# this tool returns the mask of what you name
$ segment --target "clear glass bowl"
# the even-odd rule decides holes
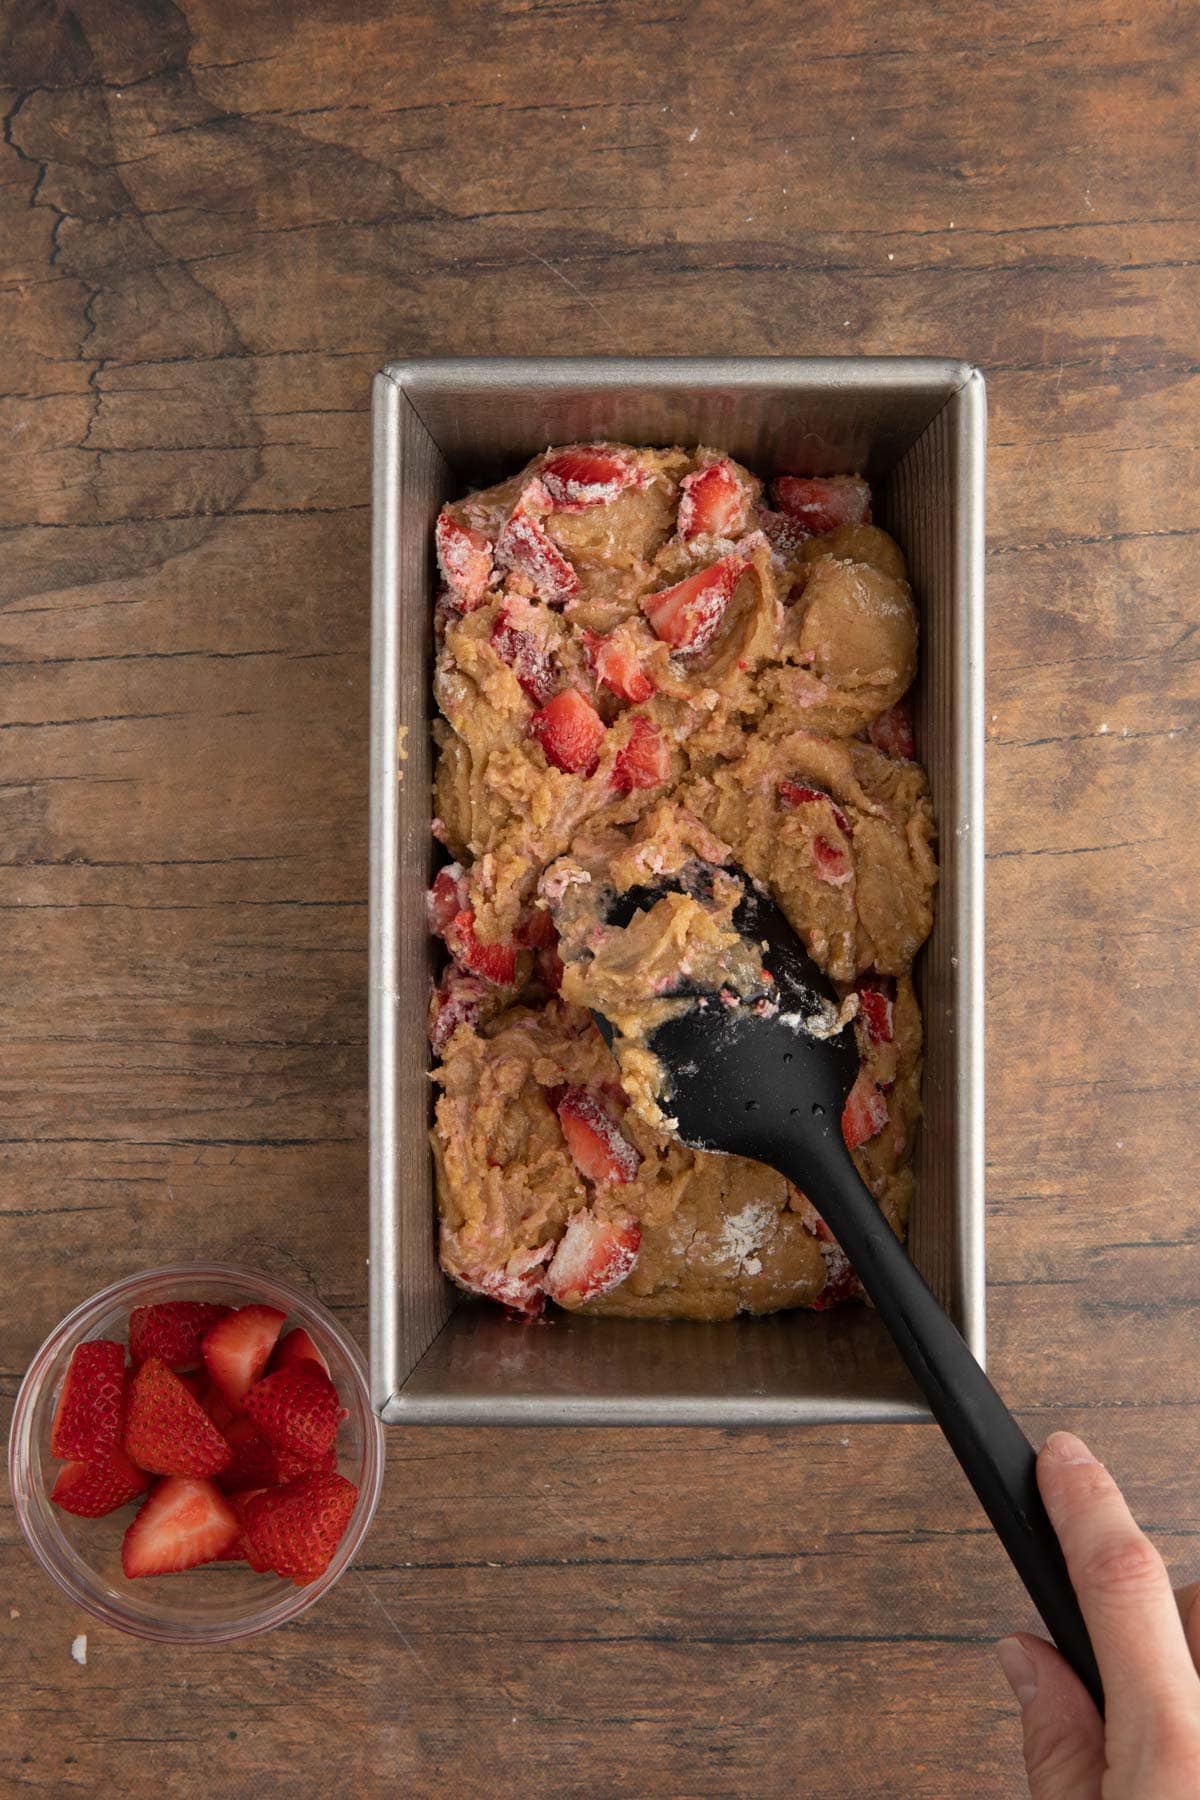
[[[18,1521],[36,1558],[72,1601],[106,1624],[147,1639],[171,1644],[227,1642],[282,1625],[307,1609],[339,1580],[361,1545],[376,1509],[383,1479],[383,1429],[371,1406],[365,1362],[357,1345],[325,1308],[285,1282],[226,1265],[197,1263],[156,1269],[119,1280],[75,1309],[59,1324],[34,1357],[17,1396],[9,1444],[9,1479]],[[303,1325],[325,1356],[346,1413],[337,1437],[338,1467],[360,1489],[354,1511],[327,1571],[304,1588],[271,1574],[258,1574],[242,1563],[214,1563],[162,1577],[125,1578],[120,1563],[121,1541],[135,1510],[130,1505],[97,1520],[77,1518],[52,1505],[48,1497],[61,1464],[50,1455],[51,1427],[62,1381],[75,1345],[92,1338],[127,1339],[128,1314],[134,1306],[186,1299],[210,1300],[238,1307],[255,1301],[273,1305],[289,1314],[283,1330]]]

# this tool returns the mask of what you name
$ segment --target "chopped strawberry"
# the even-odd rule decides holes
[[[683,477],[677,521],[678,536],[685,541],[701,535],[712,535],[729,538],[742,529],[745,523],[746,495],[730,461],[723,459]]]
[[[825,1284],[820,1294],[811,1304],[813,1310],[828,1310],[852,1300],[862,1298],[862,1286],[846,1255],[835,1242],[822,1243],[821,1251],[825,1266]]]
[[[546,649],[533,632],[512,623],[510,616],[506,611],[498,617],[490,638],[491,647],[499,658],[512,669],[521,687],[535,705],[542,705],[553,695],[558,685],[558,677],[553,663]]]
[[[616,756],[613,771],[613,785],[619,792],[626,793],[636,789],[646,789],[656,787],[666,780],[670,773],[670,755],[668,747],[659,730],[648,718],[639,715],[633,719],[629,739]]]
[[[583,446],[561,451],[547,460],[540,470],[540,479],[556,509],[562,511],[576,511],[597,504],[611,503],[620,493],[640,479],[640,471],[626,459],[597,448]]]
[[[517,941],[525,946],[533,948],[555,947],[559,940],[559,934],[552,914],[546,905],[532,905],[525,914],[517,930]]]
[[[280,1339],[270,1359],[268,1367],[271,1372],[305,1361],[315,1362],[328,1377],[329,1367],[327,1360],[306,1329],[299,1327],[286,1332]]]
[[[245,1547],[242,1535],[246,1508],[250,1500],[264,1490],[259,1487],[243,1489],[235,1493],[226,1492],[226,1497],[238,1523],[238,1536],[213,1560],[220,1562],[245,1561]]]
[[[773,554],[784,562],[796,561],[800,556],[803,546],[813,534],[804,525],[782,513],[759,507],[758,514],[761,530],[767,539]]]
[[[625,639],[613,634],[603,635],[585,631],[583,637],[588,660],[597,680],[620,698],[634,704],[648,700],[655,691],[654,684],[640,665],[634,646]]]
[[[912,760],[915,754],[915,739],[912,695],[910,691],[869,725],[868,734],[871,742],[876,748],[897,759]]]
[[[453,1280],[467,1290],[498,1302],[512,1314],[535,1319],[544,1309],[544,1264],[553,1252],[555,1245],[551,1242],[531,1249],[520,1249],[514,1252],[505,1265],[494,1269],[477,1266],[454,1272]]]
[[[813,803],[823,803],[829,806],[838,829],[847,837],[853,837],[853,829],[848,819],[827,791],[790,779],[786,779],[780,782],[778,791],[781,804],[790,809]]]
[[[859,1016],[863,1021],[869,1043],[875,1045],[891,1042],[894,1036],[893,1017],[893,1001],[889,988],[883,985],[884,978],[863,978],[858,985],[859,1007]]]
[[[861,1069],[845,1105],[842,1118],[842,1131],[847,1148],[853,1150],[877,1135],[887,1123],[888,1115],[886,1097],[865,1071]]]
[[[250,1417],[234,1417],[223,1433],[231,1450],[231,1461],[216,1476],[217,1483],[224,1492],[231,1493],[275,1484],[278,1473],[274,1451]]]
[[[325,1572],[347,1527],[359,1494],[356,1486],[335,1472],[314,1470],[298,1476],[281,1487],[259,1493],[245,1505],[242,1533],[246,1559],[258,1572],[272,1572],[305,1586]]]
[[[494,985],[506,985],[514,980],[516,972],[517,948],[513,943],[482,943],[474,932],[475,913],[468,909],[461,912],[452,920],[445,933],[445,943],[460,966],[473,972]]]
[[[74,1349],[64,1378],[52,1426],[51,1453],[60,1459],[85,1460],[102,1457],[117,1444],[121,1430],[125,1385],[125,1347],[119,1342],[99,1339],[82,1342]]]
[[[192,1301],[175,1301],[133,1308],[129,1322],[129,1348],[132,1361],[136,1364],[153,1355],[177,1372],[198,1366],[202,1363],[201,1342],[208,1329],[231,1310],[228,1306],[215,1303]]]
[[[468,613],[485,602],[493,564],[493,547],[484,534],[456,520],[449,511],[443,509],[438,518],[435,533],[435,544],[439,569],[448,587],[450,603],[458,612]]]
[[[568,1087],[555,1106],[569,1151],[580,1173],[595,1185],[624,1184],[634,1179],[642,1159],[639,1153],[624,1135],[597,1098],[586,1087]]]
[[[125,1452],[138,1466],[152,1473],[204,1477],[214,1475],[229,1464],[232,1454],[229,1444],[177,1375],[153,1355],[140,1365],[130,1381],[124,1435]]]
[[[461,1023],[474,1028],[478,1022],[489,985],[478,975],[462,970],[452,962],[445,971],[440,985],[435,989],[430,1009],[429,1036],[434,1053],[439,1056],[443,1054],[454,1032]]]
[[[867,483],[857,476],[807,477],[781,475],[772,482],[771,491],[776,507],[789,518],[801,524],[813,535],[823,535],[842,525],[870,523],[870,490]]]
[[[658,637],[680,654],[694,654],[704,649],[716,635],[728,604],[745,566],[745,560],[738,554],[731,554],[671,587],[643,597],[639,604]]]
[[[119,1446],[115,1446],[92,1460],[69,1460],[59,1471],[50,1496],[51,1501],[65,1511],[82,1518],[99,1518],[126,1504],[149,1486],[150,1477],[134,1465]]]
[[[578,1304],[609,1291],[627,1276],[636,1263],[641,1237],[640,1224],[630,1218],[615,1222],[599,1218],[588,1208],[571,1215],[562,1239],[546,1272],[546,1291],[555,1302]]]
[[[251,1388],[245,1399],[247,1415],[275,1452],[311,1464],[326,1454],[334,1442],[342,1412],[336,1388],[326,1372],[306,1360],[266,1375]]]
[[[237,1415],[211,1379],[201,1385],[199,1392],[192,1388],[190,1380],[186,1376],[181,1376],[190,1391],[196,1392],[196,1396],[207,1414],[219,1430],[223,1432]]]
[[[605,733],[603,721],[586,697],[576,689],[567,689],[550,700],[530,721],[530,730],[540,743],[548,762],[564,772],[591,774],[595,770]]]
[[[426,908],[428,927],[433,936],[444,937],[447,929],[453,921],[469,904],[469,889],[465,870],[460,863],[451,862],[438,871],[426,896]]]
[[[496,560],[502,567],[513,570],[527,577],[539,597],[551,604],[564,601],[577,591],[578,579],[575,570],[540,524],[537,514],[551,503],[543,484],[535,481],[527,486],[513,512],[502,528],[495,546]]]
[[[818,876],[827,884],[836,887],[843,886],[852,879],[854,871],[849,853],[822,835],[817,835],[812,842],[812,853]]]
[[[290,1456],[279,1452],[275,1458],[277,1485],[281,1485],[310,1470],[323,1470],[337,1473],[338,1462],[336,1445],[331,1445],[324,1455],[314,1460]]]
[[[175,1475],[157,1483],[125,1533],[121,1555],[123,1572],[129,1579],[185,1570],[221,1557],[239,1538],[238,1517],[227,1499],[211,1481]]]
[[[228,1315],[211,1328],[203,1341],[202,1350],[209,1373],[227,1403],[237,1412],[242,1411],[245,1394],[265,1368],[287,1315],[278,1309],[260,1304],[250,1304]]]

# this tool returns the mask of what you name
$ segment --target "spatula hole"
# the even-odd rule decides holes
[[[818,1103],[812,1103],[812,1116],[822,1118],[825,1116],[825,1110],[823,1106]]]
[[[757,1111],[759,1103],[755,1100],[751,1099],[745,1103],[745,1110],[749,1113]]]

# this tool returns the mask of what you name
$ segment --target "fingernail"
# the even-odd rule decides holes
[[[1055,1461],[1067,1464],[1094,1464],[1098,1461],[1082,1440],[1071,1432],[1057,1431],[1050,1435],[1045,1444],[1044,1453]]]
[[[997,1644],[997,1655],[1004,1674],[1023,1709],[1035,1698],[1037,1690],[1037,1679],[1036,1670],[1032,1660],[1019,1641],[1014,1638],[1005,1638]]]

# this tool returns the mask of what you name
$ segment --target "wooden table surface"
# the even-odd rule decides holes
[[[182,1255],[217,1255],[294,1278],[365,1333],[366,823],[369,376],[388,354],[436,352],[944,353],[976,359],[989,377],[989,1259],[992,1368],[1031,1432],[1077,1427],[1114,1466],[1180,1579],[1200,1574],[1199,1217],[1193,1166],[1199,1062],[1196,856],[1198,252],[1196,12],[1161,0],[936,4],[530,0],[9,0],[0,32],[3,482],[0,810],[3,1390],[9,1404],[35,1346],[69,1306],[121,1273]],[[991,1644],[1031,1612],[940,1440],[928,1427],[735,1432],[391,1431],[385,1496],[362,1560],[328,1599],[289,1629],[215,1653],[165,1654],[86,1622],[33,1566],[7,1508],[0,1517],[0,1777],[6,1791],[147,1795],[1011,1796],[1023,1791],[1014,1713]]]

